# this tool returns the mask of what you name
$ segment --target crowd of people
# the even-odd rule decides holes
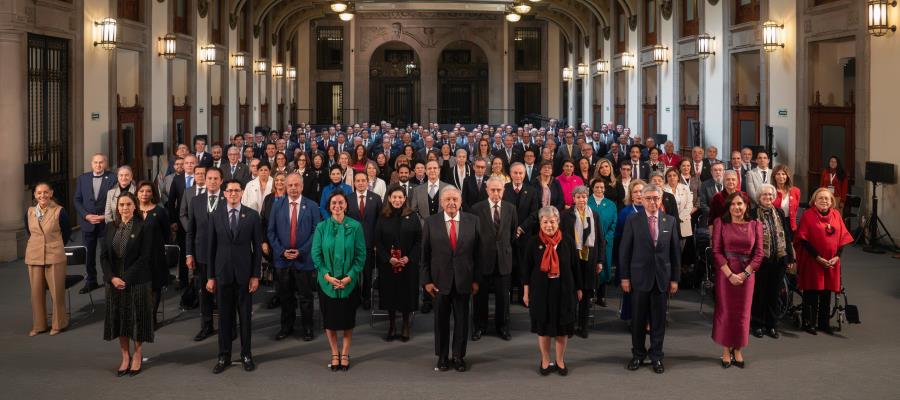
[[[358,308],[385,310],[390,318],[384,341],[409,341],[411,313],[434,313],[436,369],[466,371],[466,344],[489,333],[490,294],[494,294],[493,332],[502,340],[511,340],[510,302],[525,305],[540,347],[540,375],[569,373],[564,354],[570,337],[588,338],[591,306],[607,307],[608,286],[619,286],[625,295],[619,317],[631,322],[632,358],[625,368],[637,371],[649,358],[653,371],[663,374],[663,349],[668,301],[682,286],[694,286],[703,271],[698,253],[711,246],[716,305],[711,338],[722,347],[721,365],[742,367],[749,336],[779,338],[777,299],[785,273],[796,274],[803,301],[803,330],[830,333],[829,316],[831,293],[840,291],[841,251],[852,239],[838,211],[846,196],[848,177],[834,156],[801,216],[801,194],[787,165],[772,166],[767,152],[744,148],[720,162],[717,147],[694,147],[683,159],[671,141],[658,146],[651,136],[644,141],[622,126],[563,128],[552,120],[548,126],[455,126],[445,130],[435,123],[396,128],[387,123],[317,128],[303,124],[281,132],[236,134],[226,146],[208,144],[204,136],[176,147],[167,169],[151,180],[138,180],[127,164],[111,173],[105,154],[93,155],[90,170],[77,178],[73,202],[87,256],[84,294],[105,286],[106,302],[104,340],[118,340],[122,356],[118,376],[140,374],[143,343],[153,342],[162,287],[178,283],[182,307],[200,309],[200,330],[193,340],[201,341],[218,334],[218,360],[212,371],[220,374],[232,364],[232,343],[239,335],[241,367],[253,371],[251,305],[261,282],[271,282],[278,292],[266,304],[281,311],[276,341],[291,337],[297,328],[304,341],[314,340],[314,297],[318,298],[334,371],[349,370],[352,336]],[[48,286],[54,310],[49,335],[56,335],[69,325],[64,311],[65,245],[70,239],[69,215],[53,198],[53,188],[44,182],[34,186],[34,206],[27,210],[25,222],[29,236],[25,260],[31,284],[33,315],[32,336],[48,331],[44,294]],[[182,249],[174,282],[166,258],[166,244]]]

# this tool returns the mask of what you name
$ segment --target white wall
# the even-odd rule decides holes
[[[172,143],[169,143],[170,129],[169,106],[170,102],[168,81],[169,77],[169,60],[159,56],[153,53],[150,58],[149,72],[151,83],[149,87],[150,96],[149,100],[150,136],[152,142],[166,142],[165,153],[168,157],[173,154]],[[168,31],[168,3],[151,2],[152,11],[151,16],[150,37],[154,40],[165,35]]]
[[[116,89],[120,104],[125,107],[130,107],[135,105],[136,97],[139,93],[140,69],[140,53],[134,51],[116,48]]]
[[[676,119],[678,102],[675,98],[675,88],[678,83],[675,78],[674,69],[678,66],[678,62],[674,60],[674,50],[676,46],[674,41],[675,31],[675,22],[677,19],[677,12],[673,12],[669,20],[665,20],[661,15],[658,20],[659,29],[658,34],[659,44],[668,47],[667,53],[669,61],[659,66],[658,78],[657,103],[658,114],[657,118],[658,134],[668,135],[669,140],[676,140],[675,135],[677,123]]]
[[[798,26],[796,2],[786,1],[769,1],[769,19],[779,22],[784,24],[783,39],[786,46],[768,54],[768,123],[774,127],[775,147],[778,154],[777,163],[791,165],[796,169],[796,162],[795,158],[797,142],[797,115],[800,111],[797,106],[797,60],[798,48],[796,39]],[[787,116],[779,116],[779,110],[787,110]],[[760,143],[765,143],[765,138],[761,136]],[[767,111],[761,110],[761,114]]]
[[[195,87],[196,85],[196,98],[191,99],[192,106],[193,133],[198,135],[209,134],[209,107],[210,103],[209,94],[209,66],[199,61],[201,56],[200,47],[205,46],[209,44],[209,13],[206,18],[195,18],[196,23],[193,30],[195,39],[194,59],[190,61],[196,72]]]
[[[703,0],[702,4],[705,14],[701,21],[701,32],[706,32],[715,37],[715,54],[702,61],[700,78],[703,83],[701,113],[703,137],[703,144],[707,146],[715,146],[719,148],[719,158],[721,159],[725,153],[724,144],[724,138],[730,131],[730,127],[726,125],[726,116],[730,111],[730,102],[724,88],[729,75],[727,69],[727,55],[723,49],[727,48],[725,29],[726,24],[722,0],[714,6]]]
[[[900,64],[900,33],[890,33],[884,37],[869,37],[871,49],[870,68],[870,123],[869,127],[870,149],[868,160],[898,164],[896,150],[900,144],[900,137],[897,133],[897,106],[894,100],[900,91],[900,80],[896,79],[897,70],[896,66]],[[897,206],[900,202],[900,184],[879,186],[879,214],[887,228],[896,238],[900,231],[900,210]],[[893,24],[900,20],[900,8],[889,7],[889,19]],[[861,177],[860,169],[865,163],[857,162],[857,180]],[[868,196],[864,200],[866,204],[870,204],[871,189],[867,189]]]
[[[94,22],[102,19],[110,15],[108,0],[84,0],[84,17],[83,21],[84,37],[84,55],[83,82],[84,92],[82,98],[84,114],[82,166],[81,170],[89,170],[91,156],[95,153],[111,154],[109,150],[110,130],[110,109],[109,87],[111,71],[110,62],[111,52],[94,46],[95,34]],[[91,113],[99,113],[99,119],[91,120]]]
[[[561,33],[558,27],[552,23],[548,23],[547,30],[547,52],[548,56],[547,75],[547,101],[548,109],[546,115],[552,118],[560,118],[563,114],[561,92],[561,76],[562,72],[559,66],[558,57],[560,53]]]

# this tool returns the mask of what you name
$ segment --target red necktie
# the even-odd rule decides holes
[[[365,218],[365,195],[361,196],[360,195],[359,204],[360,218],[363,219]]]
[[[520,188],[517,186],[513,188],[515,189],[514,190],[517,195],[520,191]]]
[[[655,246],[657,242],[657,226],[656,221],[657,217],[655,216],[648,216],[650,232],[653,242]]]
[[[296,246],[297,210],[297,202],[291,202],[291,214],[290,237],[290,249],[294,249]]]
[[[451,250],[455,252],[457,241],[457,236],[456,231],[455,220],[452,219],[448,222],[450,222],[450,228],[449,235]]]

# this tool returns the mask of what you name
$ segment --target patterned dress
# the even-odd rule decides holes
[[[138,342],[153,342],[154,333],[153,320],[152,282],[134,283],[126,281],[125,290],[119,290],[110,284],[106,285],[106,311],[104,327],[104,340],[112,340],[123,336]],[[120,224],[114,233],[112,241],[112,253],[113,267],[116,271],[116,276],[124,276],[126,268],[124,261],[127,245],[134,229],[134,220]]]

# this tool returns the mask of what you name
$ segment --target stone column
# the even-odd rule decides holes
[[[22,211],[27,197],[23,174],[27,151],[26,80],[25,42],[27,36],[21,31],[4,29],[0,31],[0,76],[3,76],[5,90],[0,91],[0,120],[4,121],[4,130],[10,133],[5,135],[4,146],[0,146],[0,156],[10,168],[0,168],[0,182],[7,184],[7,190],[0,198],[0,208],[7,210],[0,214],[0,262],[14,261],[22,252],[18,249],[24,249],[24,237]]]

